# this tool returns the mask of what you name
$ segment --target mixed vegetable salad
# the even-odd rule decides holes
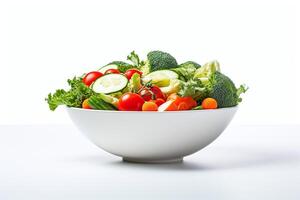
[[[244,84],[237,88],[229,77],[220,72],[220,67],[217,61],[208,62],[202,66],[196,62],[190,61],[178,64],[175,58],[168,53],[160,51],[152,51],[147,54],[147,59],[142,61],[137,54],[133,51],[126,57],[129,62],[115,61],[108,64],[95,71],[90,72],[79,77],[75,77],[68,80],[70,90],[59,89],[53,94],[50,93],[46,99],[49,105],[50,110],[54,110],[60,105],[65,105],[69,107],[74,107],[86,109],[107,110],[132,111],[171,111],[186,110],[215,109],[236,106],[241,100],[240,95],[246,92],[247,88]]]

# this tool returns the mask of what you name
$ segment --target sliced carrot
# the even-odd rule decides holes
[[[183,110],[184,107],[184,110],[188,110],[192,109],[192,108],[197,106],[197,102],[191,97],[190,96],[188,97],[181,97],[174,93],[172,94],[168,97],[168,100],[174,100],[174,102],[179,108],[179,106],[182,102],[186,103],[180,106]]]
[[[174,103],[174,100],[169,100],[167,101],[158,107],[158,111],[162,112],[163,111],[176,111],[178,110],[178,106]]]
[[[197,102],[191,97],[183,97],[182,100],[182,102],[186,102],[189,107],[189,109],[193,109],[192,108],[197,106]]]
[[[157,111],[158,109],[158,107],[156,103],[149,101],[147,102],[145,102],[142,107],[142,111]]]
[[[189,110],[190,108],[190,106],[185,102],[181,102],[180,104],[179,102],[178,109],[179,110]]]
[[[218,106],[217,101],[213,98],[207,98],[203,100],[202,103],[202,108],[205,109],[216,109]]]
[[[88,99],[85,99],[82,104],[82,108],[87,109],[92,109],[92,108],[88,103]]]

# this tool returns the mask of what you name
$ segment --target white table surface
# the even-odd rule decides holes
[[[121,159],[105,152],[95,146],[85,139],[73,126],[63,125],[33,126],[0,126],[0,200],[23,199],[21,200],[34,199],[44,200],[51,199],[80,199],[84,200],[97,199],[197,199],[208,200],[212,199],[245,200],[266,200],[271,199],[300,200],[300,126],[229,126],[226,130],[214,143],[197,153],[185,158],[183,163],[175,164],[143,164],[123,163]]]

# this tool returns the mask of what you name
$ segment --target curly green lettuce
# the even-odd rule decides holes
[[[48,103],[50,110],[54,111],[57,107],[61,105],[65,105],[69,107],[76,107],[80,108],[82,104],[83,101],[88,98],[94,94],[94,92],[82,82],[82,78],[78,77],[74,77],[73,79],[68,79],[68,83],[71,89],[67,90],[61,89],[56,90],[53,94],[50,93],[46,99],[45,99]]]

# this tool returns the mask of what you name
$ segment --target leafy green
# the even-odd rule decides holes
[[[131,61],[133,65],[137,67],[137,68],[141,68],[139,67],[145,64],[143,60],[142,62],[139,57],[135,52],[136,51],[132,51],[127,57],[127,60]]]
[[[240,103],[238,102],[242,102],[242,98],[239,96],[243,93],[247,93],[245,92],[249,89],[244,83],[242,86],[241,84],[239,88],[237,88],[237,92],[236,93],[238,97],[238,98],[237,102]]]
[[[197,67],[196,67],[198,64],[191,62],[193,61],[189,61],[181,64],[176,68],[175,68],[171,70],[175,72],[179,75],[179,79],[185,81],[187,81],[194,77],[194,74],[197,69]]]
[[[200,101],[207,97],[208,94],[208,90],[207,89],[199,79],[191,79],[187,82],[181,81],[180,89],[178,93],[179,95],[183,97],[187,96],[191,96],[194,100],[199,101]]]
[[[214,60],[214,61],[209,62],[204,65],[200,68],[197,69],[194,74],[194,78],[198,78],[199,79],[204,83],[209,83],[209,79],[216,71],[220,71],[220,66],[218,61]]]
[[[81,107],[83,101],[88,98],[92,95],[94,94],[94,92],[82,82],[82,78],[75,77],[72,79],[68,79],[68,83],[71,88],[68,90],[60,89],[56,90],[56,92],[52,94],[50,93],[46,99],[45,99],[48,103],[50,110],[54,111],[59,105],[65,105],[69,107]]]
[[[137,93],[142,86],[141,83],[141,79],[139,74],[138,73],[134,73],[129,81],[128,88],[129,86],[129,91],[136,93]]]

